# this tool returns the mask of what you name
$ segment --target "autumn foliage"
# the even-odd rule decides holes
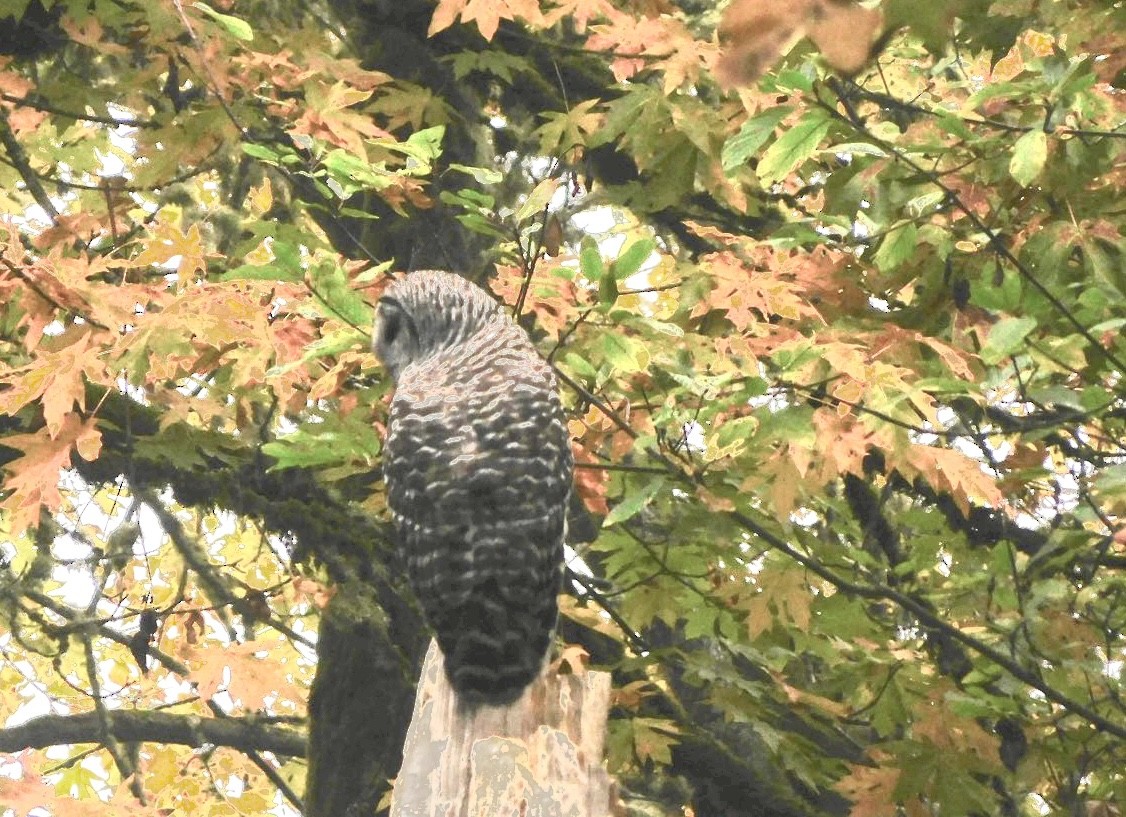
[[[1126,73],[1122,4],[1017,0],[707,2],[656,0],[256,0],[117,2],[0,0],[0,753],[0,814],[370,814],[386,808],[427,637],[388,531],[378,463],[390,384],[367,348],[372,305],[394,271],[441,266],[483,281],[527,328],[562,380],[578,470],[557,671],[610,670],[615,679],[606,761],[627,809],[671,815],[1119,815],[1126,796],[1126,260],[1123,233]]]

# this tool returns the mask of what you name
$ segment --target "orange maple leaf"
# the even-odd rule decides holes
[[[546,331],[551,338],[558,338],[577,316],[578,291],[573,281],[551,275],[554,264],[544,267],[544,274],[536,274],[525,296],[524,311],[533,313],[536,317],[536,326]],[[518,266],[498,266],[498,274],[491,282],[491,288],[507,304],[516,304],[524,281],[523,271]]]
[[[21,456],[6,466],[9,475],[3,488],[11,493],[0,505],[11,512],[13,533],[27,528],[37,523],[41,506],[54,510],[62,504],[62,498],[58,485],[60,471],[70,467],[72,450],[87,460],[93,460],[98,456],[101,446],[101,434],[92,418],[84,422],[78,414],[72,412],[64,416],[56,433],[52,435],[46,427],[35,433],[11,435],[4,438],[4,446],[23,452]]]
[[[811,620],[811,607],[813,596],[803,571],[790,567],[772,570],[760,577],[759,591],[752,596],[748,604],[748,632],[754,637],[769,629],[776,622],[795,627],[801,631],[807,631]]]
[[[13,780],[6,777],[0,777],[0,800],[6,808],[14,809],[16,815],[36,813],[48,808],[55,814],[65,814],[69,817],[103,817],[110,813],[106,804],[96,800],[77,800],[69,796],[65,797],[58,795],[55,785],[45,782],[37,773],[25,771],[21,778]]]
[[[370,116],[353,107],[369,100],[374,89],[356,88],[339,81],[331,85],[318,81],[308,81],[304,89],[308,103],[302,115],[296,120],[290,132],[310,135],[346,149],[355,156],[362,157],[366,155],[365,139],[392,138],[387,131],[377,125]]]
[[[593,26],[591,35],[586,42],[586,49],[593,51],[611,51],[614,55],[610,62],[611,70],[617,80],[624,81],[648,66],[663,71],[663,92],[668,95],[685,84],[695,82],[705,65],[714,59],[714,45],[696,39],[683,21],[670,15],[657,15],[639,18],[621,13],[607,14],[608,22]],[[645,57],[658,58],[650,63]]]
[[[577,492],[590,512],[603,516],[609,513],[606,497],[606,491],[609,478],[609,472],[605,470],[596,468],[580,468],[575,468],[575,483]],[[582,445],[573,442],[572,447],[576,463],[594,463],[598,460]]]
[[[250,642],[242,644],[217,645],[200,648],[190,646],[183,652],[196,666],[188,676],[196,683],[200,698],[209,700],[222,689],[248,709],[260,709],[267,697],[278,695],[293,700],[303,699],[304,691],[298,690],[293,679],[293,670],[286,661],[270,655],[270,647],[261,642]]]
[[[737,0],[728,7],[720,24],[719,37],[725,51],[715,70],[718,78],[727,85],[749,84],[772,66],[782,53],[802,36],[809,36],[830,66],[847,74],[855,73],[867,62],[872,44],[877,38],[882,21],[880,10],[828,0],[792,0],[786,4],[763,0]]]
[[[885,448],[891,447],[892,441],[889,434],[867,428],[851,416],[841,416],[838,412],[821,410],[814,413],[812,421],[817,433],[819,464],[815,478],[818,484],[823,485],[845,473],[863,475],[863,460],[870,446]]]
[[[693,308],[692,317],[700,317],[712,309],[725,310],[728,319],[739,332],[744,332],[751,324],[761,322],[775,315],[792,320],[818,316],[817,311],[802,298],[796,284],[776,277],[771,271],[773,258],[771,250],[763,248],[759,253],[758,265],[752,266],[731,252],[714,253],[701,260],[701,267],[713,280],[714,286],[710,294]],[[764,269],[756,269],[760,264]]]
[[[428,31],[429,37],[451,26],[459,14],[463,25],[475,21],[480,32],[487,41],[491,41],[497,30],[501,20],[513,20],[520,18],[537,27],[543,26],[543,16],[536,0],[440,0],[432,18]]]
[[[896,790],[901,773],[900,769],[893,766],[882,766],[872,767],[862,764],[849,764],[850,773],[836,782],[834,788],[852,802],[851,817],[891,817],[897,813],[896,804]]]
[[[945,697],[952,692],[950,681],[941,681],[926,699],[913,708],[911,732],[913,738],[927,741],[942,752],[956,752],[963,755],[970,754],[975,755],[982,771],[999,770],[1000,764],[998,752],[999,736],[987,731],[973,719],[959,714],[952,710]]]
[[[590,661],[590,654],[585,648],[576,644],[568,644],[563,647],[558,658],[553,664],[557,671],[561,671],[565,664],[571,674],[577,675],[585,673]]]
[[[592,19],[608,18],[620,13],[606,0],[563,0],[547,13],[544,20],[544,28],[550,28],[563,19],[567,19],[577,33],[581,34],[585,32],[588,24]]]
[[[907,454],[907,461],[938,490],[949,492],[962,513],[968,515],[971,499],[982,502],[988,507],[999,507],[1003,502],[1004,496],[993,477],[983,470],[981,463],[958,451],[913,443]]]
[[[761,487],[765,483],[769,483],[770,499],[775,511],[783,517],[787,516],[795,509],[803,484],[803,474],[801,469],[808,459],[808,452],[804,450],[804,446],[794,443],[787,443],[779,447],[757,470],[754,474],[746,479],[741,487],[745,491]]]

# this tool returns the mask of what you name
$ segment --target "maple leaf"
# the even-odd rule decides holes
[[[492,41],[501,20],[515,20],[520,18],[537,27],[543,25],[543,16],[536,0],[440,0],[433,16],[427,34],[431,36],[449,27],[459,15],[464,25],[475,21],[481,34],[487,41]]]
[[[775,315],[793,320],[817,316],[817,312],[801,296],[798,289],[793,283],[780,279],[771,272],[765,257],[763,270],[756,269],[731,252],[719,252],[702,259],[701,267],[713,278],[714,286],[710,294],[693,308],[692,317],[701,317],[712,309],[725,310],[727,318],[741,334],[752,324],[762,322]]]
[[[952,711],[946,697],[953,692],[948,681],[936,682],[936,687],[914,711],[914,719],[911,729],[912,736],[917,739],[926,740],[942,752],[955,752],[964,755],[972,753],[983,771],[991,768],[999,772],[1001,766],[998,753],[999,737],[995,734],[988,732],[975,720]]]
[[[749,84],[768,69],[797,40],[806,35],[815,43],[830,66],[846,74],[855,73],[867,62],[872,44],[876,39],[883,19],[879,10],[833,0],[793,0],[785,4],[761,0],[736,0],[726,10],[719,29],[720,41],[725,50],[716,67],[716,73],[721,82],[729,86]]]
[[[183,284],[195,272],[204,272],[206,268],[202,238],[198,224],[192,224],[186,233],[180,230],[174,224],[162,221],[157,223],[156,228],[149,240],[144,243],[142,252],[133,260],[137,266],[166,264],[173,259],[179,257],[175,267]]]
[[[335,78],[358,90],[371,90],[394,80],[389,74],[381,71],[365,68],[358,59],[332,57],[320,51],[304,55],[307,61],[307,72],[314,72]]]
[[[680,729],[675,721],[665,719],[642,717],[635,717],[631,722],[633,732],[634,748],[639,758],[669,765],[671,761],[671,749],[679,740]]]
[[[846,717],[849,713],[848,707],[840,702],[799,689],[790,685],[782,673],[771,672],[779,689],[785,694],[790,703],[796,704],[801,703],[823,711],[837,717]]]
[[[861,764],[849,764],[850,773],[837,781],[834,788],[852,802],[850,817],[891,817],[897,813],[896,802],[896,790],[902,770],[893,766],[872,766]]]
[[[729,498],[720,496],[705,487],[701,486],[696,489],[697,495],[709,509],[719,512],[725,512],[734,511],[736,508],[735,502]]]
[[[750,635],[756,637],[779,623],[805,631],[809,629],[813,596],[803,572],[790,566],[786,566],[761,576],[758,592],[752,596],[748,606],[749,613],[747,623]]]
[[[666,96],[687,84],[696,83],[705,67],[715,59],[715,45],[697,39],[682,19],[668,14],[657,14],[638,18],[622,13],[604,15],[609,21],[592,27],[592,32],[586,43],[586,49],[594,51],[611,51],[615,55],[611,62],[611,70],[618,81],[627,80],[648,65],[662,73],[662,91]],[[647,60],[642,57],[656,58]]]
[[[533,136],[539,139],[541,150],[548,154],[567,151],[585,143],[587,135],[595,133],[602,123],[603,118],[600,113],[591,112],[594,107],[601,104],[601,100],[595,99],[585,101],[572,105],[568,111],[560,113],[550,112],[545,114],[547,122],[534,131]]]
[[[863,475],[863,460],[869,448],[874,446],[883,450],[890,450],[892,445],[891,435],[885,431],[874,431],[865,427],[852,416],[842,417],[838,412],[821,410],[814,413],[812,420],[818,440],[827,444],[817,446],[821,464],[814,478],[819,484],[825,485],[845,473]]]
[[[8,70],[8,60],[0,59],[0,91],[9,95],[21,98],[27,96],[34,86],[32,82],[15,71]]]
[[[128,48],[115,42],[106,36],[104,29],[94,15],[84,16],[80,22],[67,14],[60,22],[60,26],[67,34],[69,39],[75,42],[97,50],[101,53],[121,55],[128,54]]]
[[[958,451],[919,444],[913,444],[907,453],[906,460],[938,490],[949,492],[963,514],[969,514],[971,500],[982,502],[989,507],[1001,507],[1004,497],[993,478],[983,470],[980,463]]]
[[[592,605],[584,603],[573,595],[560,595],[559,600],[560,614],[581,624],[585,627],[601,634],[614,641],[622,641],[623,637],[622,631],[602,612]]]
[[[610,513],[605,494],[608,477],[608,472],[596,469],[583,468],[576,470],[575,479],[577,492],[590,512],[595,514],[604,516]]]
[[[689,36],[677,39],[675,51],[665,59],[655,61],[654,67],[663,71],[662,91],[667,96],[686,86],[695,85],[707,63],[715,60],[715,48],[712,44],[699,41]]]
[[[871,349],[882,351],[887,350],[894,350],[898,357],[903,358],[914,364],[918,364],[918,356],[915,352],[919,346],[928,347],[937,355],[952,373],[968,381],[973,381],[975,377],[971,362],[975,357],[944,342],[920,332],[907,330],[893,324],[886,324],[880,333],[873,335],[866,345]]]
[[[463,10],[468,0],[440,0],[435,10],[427,34],[429,36],[433,36],[451,26]]]
[[[657,16],[639,19],[626,14],[614,14],[608,22],[593,26],[585,46],[588,51],[611,51],[614,55],[610,63],[611,72],[619,82],[627,80],[646,67],[648,61],[643,57],[658,57],[667,58],[681,50],[686,51],[672,64],[673,78],[665,77],[665,92],[669,93],[677,84],[670,89],[670,83],[679,83],[678,74],[685,76],[692,72],[687,67],[698,58],[698,45],[682,21],[669,16]]]
[[[46,300],[49,304],[43,311],[49,310],[50,320],[55,320],[57,308],[71,310],[84,317],[93,315],[90,299],[90,289],[80,272],[89,268],[84,262],[60,258],[56,249],[48,255],[27,263],[14,252],[5,252],[6,259],[13,269],[18,269],[18,276],[21,282],[16,289],[29,309],[35,309],[35,299]]]
[[[565,665],[569,674],[582,674],[586,671],[590,661],[590,653],[580,645],[574,644],[568,644],[563,647],[558,658],[553,664],[557,672],[562,671]]]
[[[564,0],[545,15],[543,24],[545,28],[551,28],[563,19],[568,19],[577,34],[584,34],[590,20],[614,17],[620,14],[614,6],[606,0]]]
[[[525,296],[525,311],[536,315],[536,325],[546,331],[551,338],[558,338],[565,328],[569,326],[576,316],[576,305],[579,299],[578,290],[572,280],[548,274],[536,274]],[[518,266],[498,266],[497,276],[491,283],[492,289],[508,304],[516,304],[524,279],[523,272]]]
[[[372,96],[372,89],[356,88],[339,81],[330,85],[319,80],[306,83],[304,87],[307,107],[289,130],[294,134],[304,134],[318,138],[347,149],[353,156],[362,157],[366,155],[365,139],[392,138],[390,134],[374,122],[370,115],[353,109],[354,106],[366,101]]]
[[[998,60],[989,73],[990,81],[1003,82],[1011,80],[1020,74],[1025,68],[1025,59],[1048,57],[1052,52],[1055,44],[1052,37],[1033,31],[1024,31],[1005,56]]]
[[[65,416],[77,402],[80,409],[85,409],[85,398],[83,374],[104,371],[104,367],[98,359],[99,349],[89,347],[90,333],[83,327],[71,333],[75,338],[73,342],[55,351],[40,351],[31,365],[20,370],[4,372],[2,383],[8,388],[0,392],[0,414],[13,414],[36,400],[40,401],[48,432],[53,437],[58,435]]]
[[[13,531],[23,530],[37,523],[41,506],[53,511],[63,503],[58,484],[60,471],[70,467],[72,451],[76,451],[86,460],[96,459],[101,449],[101,433],[97,428],[93,419],[83,421],[77,413],[69,413],[62,420],[57,433],[52,435],[46,427],[33,434],[20,434],[3,437],[4,446],[22,452],[21,456],[6,466],[9,475],[3,486],[10,493],[0,505],[11,512]]]
[[[802,466],[803,462],[808,462],[808,454],[803,452],[805,447],[791,441],[781,446],[750,476],[740,486],[744,492],[769,483],[771,501],[775,511],[783,517],[788,516],[796,506],[803,481]]]
[[[13,134],[18,136],[33,133],[39,128],[48,117],[48,113],[27,107],[17,109],[9,115],[8,121]]]
[[[819,313],[829,321],[842,314],[847,314],[867,308],[868,296],[858,284],[858,277],[850,265],[856,260],[832,248],[816,247],[807,252],[793,253],[788,255],[776,254],[774,267],[778,276],[794,282],[798,291],[803,292],[807,301],[817,304]]]
[[[55,785],[44,781],[41,776],[31,771],[25,770],[21,778],[13,780],[5,776],[0,776],[0,800],[6,808],[13,809],[16,815],[38,813],[45,809],[49,809],[56,815],[64,814],[68,817],[108,817],[112,813],[106,804],[96,800],[77,800],[69,796],[63,796],[58,793]],[[134,814],[145,813],[131,809],[129,813]]]
[[[277,656],[278,650],[272,651],[260,641],[221,646],[213,645],[203,648],[189,646],[183,651],[194,667],[189,677],[197,686],[200,697],[208,701],[222,688],[248,709],[260,709],[267,698],[277,695],[293,700],[301,700],[305,692],[297,688],[292,677],[293,669]]]

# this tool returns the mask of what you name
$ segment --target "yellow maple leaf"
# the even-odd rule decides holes
[[[206,269],[202,238],[198,224],[192,224],[186,233],[169,223],[159,221],[155,231],[135,260],[138,267],[153,264],[166,264],[179,256],[174,268],[183,279],[198,271],[202,273]]]
[[[748,614],[747,624],[749,635],[755,637],[768,630],[777,622],[804,631],[808,630],[811,618],[812,593],[801,568],[786,567],[767,571],[759,576],[759,591],[752,596],[747,604]]]

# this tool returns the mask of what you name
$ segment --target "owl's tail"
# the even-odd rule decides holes
[[[558,612],[554,587],[542,593],[531,587],[502,591],[497,582],[490,580],[478,586],[449,622],[450,627],[436,627],[439,645],[443,651],[445,673],[457,695],[459,708],[471,710],[481,705],[502,706],[514,703],[541,673],[551,644]]]

